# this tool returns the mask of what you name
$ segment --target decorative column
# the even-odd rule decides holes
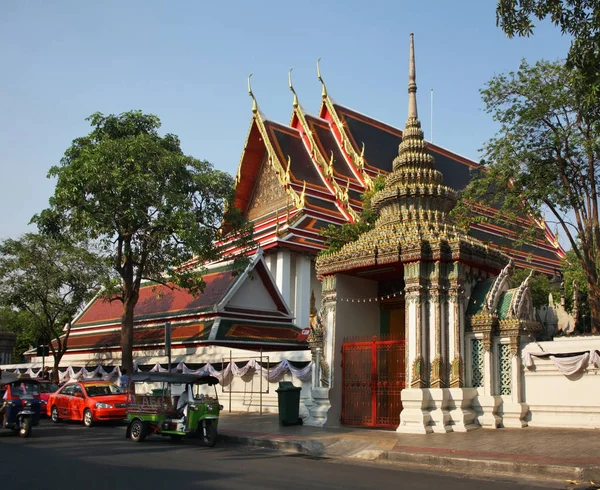
[[[484,383],[483,381],[484,394],[477,397],[481,407],[482,415],[478,417],[479,422],[482,427],[494,429],[498,428],[502,421],[501,417],[497,415],[498,408],[501,402],[501,397],[494,395],[493,388],[493,370],[495,365],[493,361],[492,351],[491,330],[491,326],[483,331]]]
[[[528,404],[521,402],[521,373],[520,338],[518,332],[512,331],[509,334],[509,342],[508,347],[510,354],[510,359],[503,359],[499,355],[499,363],[505,362],[506,367],[510,366],[510,377],[507,375],[506,377],[510,384],[510,394],[501,393],[501,395],[510,396],[510,400],[503,399],[502,422],[504,427],[510,427],[519,428],[526,427],[528,424],[525,419],[529,410]]]
[[[410,370],[407,374],[407,387],[401,393],[401,398],[403,410],[400,415],[400,424],[396,432],[425,434],[433,432],[429,410],[432,403],[430,390],[426,388],[426,373],[425,369],[423,333],[424,329],[423,320],[423,293],[420,284],[406,284],[405,289],[405,298],[406,324],[408,343],[408,360],[407,367],[410,366]],[[405,282],[407,277],[407,270],[412,270],[419,277],[419,264],[411,264],[405,268]]]
[[[323,350],[324,329],[322,319],[317,313],[314,307],[314,294],[311,294],[311,309],[310,322],[311,332],[307,340],[310,346],[312,356],[313,368],[313,374],[311,394],[312,396],[312,403],[309,409],[309,418],[303,422],[305,425],[314,426],[323,426],[327,420],[327,413],[331,405],[329,399],[329,388],[322,386],[321,366],[323,362],[322,358]]]

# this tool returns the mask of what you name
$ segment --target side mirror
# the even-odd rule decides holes
[[[78,398],[83,398],[83,393],[79,392],[77,392],[73,395]]]

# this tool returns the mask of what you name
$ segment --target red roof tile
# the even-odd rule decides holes
[[[202,276],[206,284],[204,292],[195,297],[185,290],[179,289],[171,289],[163,285],[151,284],[141,287],[139,299],[134,311],[135,320],[145,317],[151,317],[164,315],[170,313],[193,311],[204,311],[219,303],[236,279],[231,273],[231,269],[219,272],[211,273]],[[84,313],[76,322],[74,326],[82,326],[87,324],[120,322],[124,307],[120,301],[109,301],[105,298],[98,298]]]

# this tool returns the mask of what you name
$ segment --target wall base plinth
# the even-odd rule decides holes
[[[430,413],[431,421],[431,429],[436,433],[441,433],[452,432],[452,428],[450,424],[451,418],[448,409],[449,402],[450,402],[448,389],[436,388],[428,389],[431,400],[431,409]]]
[[[494,396],[478,395],[474,401],[473,406],[477,413],[477,419],[480,426],[486,429],[495,429],[499,427],[503,419],[497,414],[498,408],[502,400],[500,396]]]
[[[317,387],[313,387],[311,391],[312,397],[312,405],[308,409],[310,415],[307,419],[303,421],[303,424],[309,426],[322,427],[327,420],[327,415],[331,404],[329,400],[329,388]]]
[[[528,423],[525,419],[529,411],[529,407],[526,403],[506,402],[502,402],[502,424],[504,427],[519,428],[527,427]]]
[[[479,424],[475,423],[476,412],[472,409],[472,403],[478,391],[474,388],[450,388],[448,392],[449,401],[448,410],[451,418],[452,430],[456,432],[465,432],[481,428]]]
[[[401,397],[403,409],[400,415],[400,424],[396,431],[402,433],[408,433],[427,434],[433,432],[431,425],[431,417],[428,410],[431,404],[431,398],[428,389],[420,389],[410,388],[402,390]]]

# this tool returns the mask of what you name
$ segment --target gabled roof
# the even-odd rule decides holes
[[[292,314],[279,291],[259,249],[243,272],[235,275],[231,263],[211,264],[203,276],[206,286],[203,292],[196,296],[171,284],[148,283],[140,289],[140,298],[134,310],[134,350],[161,348],[164,343],[166,321],[171,322],[171,342],[173,346],[181,345],[186,346],[203,344],[214,345],[235,345],[241,348],[256,349],[307,349],[300,330],[293,322]],[[120,326],[123,305],[116,301],[111,302],[98,295],[74,321],[68,343],[70,352],[95,351],[103,350],[119,351],[121,342]],[[261,332],[261,337],[256,337],[255,332]]]

